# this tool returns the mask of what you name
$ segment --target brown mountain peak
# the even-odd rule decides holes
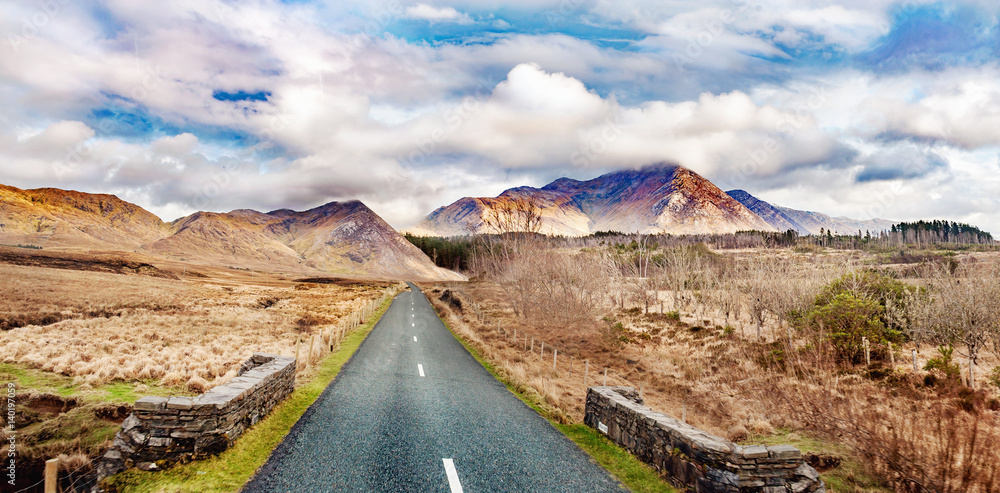
[[[670,163],[659,163],[636,169],[628,169],[612,172],[587,181],[561,178],[541,188],[519,187],[505,191],[498,198],[530,199],[542,212],[542,233],[571,236],[587,235],[597,231],[613,230],[627,232],[686,234],[691,233],[733,232],[753,229],[771,231],[772,227],[709,181],[689,169]],[[438,209],[412,231],[416,233],[447,236],[466,234],[470,229],[482,232],[483,219],[496,202],[496,198],[464,198],[448,206]]]

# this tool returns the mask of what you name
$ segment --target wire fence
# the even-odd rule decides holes
[[[77,475],[81,471],[92,466],[93,462],[86,462],[69,472],[65,474],[72,478],[76,475],[75,479],[72,482],[68,487],[62,488],[58,481],[58,473],[56,477],[55,491],[76,492],[76,486],[85,486],[91,480],[95,478],[86,473]],[[46,484],[46,480],[43,475],[43,479],[33,484],[12,492],[15,493],[24,493],[32,491],[39,491],[40,487]]]
[[[636,382],[610,367],[600,365],[580,356],[577,352],[558,347],[543,339],[516,329],[507,328],[498,320],[491,319],[478,303],[472,301],[471,305],[477,321],[486,328],[504,337],[509,346],[544,363],[551,363],[551,370],[557,374],[565,372],[566,381],[577,382],[584,391],[591,386],[624,386],[636,389],[642,397],[646,386],[643,382]],[[472,299],[467,293],[458,290],[465,299]]]
[[[303,371],[316,363],[325,356],[338,350],[344,339],[358,328],[366,324],[369,319],[376,313],[385,302],[392,299],[399,293],[406,289],[406,284],[397,284],[383,290],[382,296],[364,303],[363,306],[344,317],[336,324],[308,337],[299,337],[294,348],[294,356],[298,362],[296,371]]]

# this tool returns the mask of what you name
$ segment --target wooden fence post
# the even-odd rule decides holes
[[[58,471],[59,459],[51,459],[46,461],[44,473],[44,493],[57,493],[58,485]]]
[[[866,360],[866,365],[869,366],[871,365],[870,358],[870,348],[868,339],[865,337],[863,337],[863,344],[865,352]]]
[[[607,387],[607,368],[605,368],[604,373],[604,375],[603,386]]]
[[[914,373],[918,373],[919,372],[917,360],[917,352],[915,348],[913,348],[911,353],[912,357],[912,361]]]
[[[587,379],[589,372],[589,359],[585,361],[584,383],[584,385],[585,389],[587,386]]]
[[[314,349],[316,336],[314,334],[311,338],[309,349],[309,352],[306,359],[307,363],[307,366],[311,365],[313,357],[313,351]]]
[[[555,349],[553,351],[553,371],[557,370],[556,369],[557,363],[558,350],[556,349]]]

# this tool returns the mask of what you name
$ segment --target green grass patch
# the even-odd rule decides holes
[[[24,455],[53,458],[60,453],[71,451],[80,451],[97,454],[121,427],[118,423],[99,418],[96,413],[100,410],[100,404],[89,404],[71,409],[52,418],[34,422],[18,430],[22,435],[21,443]],[[37,419],[37,414],[33,415],[28,410],[24,416]]]
[[[626,450],[616,445],[594,429],[582,424],[575,424],[563,425],[557,424],[556,427],[593,458],[596,462],[609,471],[632,491],[640,493],[669,493],[679,491],[667,482],[650,466],[642,462]]]
[[[320,361],[315,372],[300,379],[294,392],[273,410],[269,416],[250,429],[236,441],[235,445],[217,456],[204,460],[176,466],[160,472],[145,472],[133,469],[122,473],[106,480],[106,490],[128,492],[230,492],[239,490],[267,460],[272,452],[287,435],[292,427],[301,417],[339,373],[344,364],[349,360],[391,304],[392,298],[383,304],[369,322],[346,337],[338,350]]]
[[[157,380],[149,380],[142,382],[126,382],[116,381],[93,388],[75,384],[71,377],[21,365],[0,362],[0,382],[15,382],[19,392],[29,391],[37,393],[49,393],[64,397],[74,397],[86,402],[122,403],[131,404],[143,396],[162,396],[195,395],[182,387],[163,386]]]
[[[801,431],[795,431],[787,429],[777,429],[774,433],[766,435],[753,435],[741,443],[746,444],[777,445],[791,445],[799,448],[808,459],[810,455],[816,456],[820,461],[828,464],[835,460],[838,464],[834,467],[827,468],[820,466],[821,477],[826,484],[827,491],[838,492],[868,492],[877,493],[892,492],[891,488],[865,472],[862,464],[854,457],[849,448],[811,436]]]
[[[543,396],[532,388],[514,381],[510,376],[482,356],[481,352],[453,330],[442,317],[443,324],[477,361],[499,381],[503,383],[515,396],[546,419],[557,429],[575,443],[596,462],[632,491],[642,493],[673,493],[679,491],[668,482],[654,469],[588,426],[577,423],[572,423],[570,417],[562,410],[546,402]]]

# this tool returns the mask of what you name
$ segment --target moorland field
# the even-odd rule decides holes
[[[945,245],[897,245],[881,248],[828,248],[820,241],[802,239],[789,245],[735,244],[733,248],[715,248],[727,242],[701,238],[610,236],[580,240],[508,235],[494,238],[416,241],[448,253],[446,261],[466,265],[472,282],[429,285],[441,316],[509,379],[540,398],[568,423],[582,421],[585,392],[583,371],[588,368],[587,385],[628,385],[641,390],[647,405],[739,443],[789,443],[801,447],[833,491],[996,491],[1000,486],[1000,336],[1000,256],[989,247]]]

